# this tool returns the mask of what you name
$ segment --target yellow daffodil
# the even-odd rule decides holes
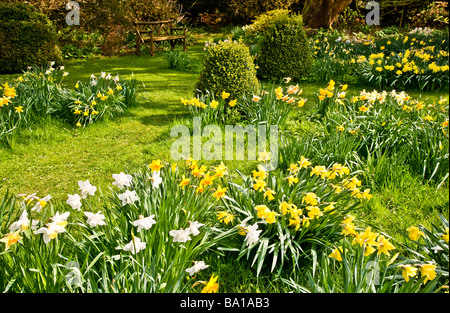
[[[316,194],[312,192],[307,192],[309,193],[306,193],[302,200],[302,203],[306,203],[307,205],[316,206],[318,203],[318,198]]]
[[[217,214],[217,219],[221,222],[225,223],[227,226],[230,223],[232,223],[234,219],[234,215],[233,215],[226,211],[219,211]]]
[[[446,234],[445,232],[442,236],[444,240],[448,243],[449,241],[449,229],[447,226],[446,230]]]
[[[214,197],[218,200],[225,196],[227,187],[222,188],[220,185],[219,185],[215,192],[213,193],[213,197]]]
[[[267,189],[264,193],[264,198],[266,198],[267,196],[268,201],[271,201],[275,199],[273,195],[277,193],[276,192],[270,189]]]
[[[340,248],[335,248],[329,256],[331,258],[333,258],[337,260],[338,261],[342,261],[342,257],[340,251],[341,249],[342,251],[342,247],[338,247]]]
[[[237,100],[235,99],[229,102],[230,107],[232,107],[236,106],[237,102]]]
[[[422,264],[424,265],[420,265],[420,272],[422,277],[426,277],[424,281],[424,284],[426,284],[429,280],[433,280],[436,276],[436,271],[435,273],[436,266],[432,264]]]
[[[215,101],[217,100],[212,100],[214,101],[211,101],[210,106],[211,108],[216,109],[219,103],[220,102]]]
[[[407,265],[400,265],[399,267],[403,268],[402,269],[402,275],[406,282],[408,282],[410,278],[415,277],[417,274],[418,268],[415,267],[411,265],[405,264]]]
[[[411,240],[417,241],[420,237],[424,235],[425,234],[421,231],[420,231],[418,227],[412,226],[408,228],[407,229],[408,233],[409,233],[408,235]]]
[[[221,96],[223,99],[227,99],[230,95],[230,93],[228,93],[224,91],[223,91],[221,95]]]
[[[161,160],[157,159],[159,160],[153,160],[151,164],[148,165],[152,172],[154,171],[158,171],[157,172],[161,170],[164,166],[164,164],[161,164]]]
[[[269,224],[271,224],[276,222],[276,216],[280,215],[279,214],[273,211],[268,210],[270,211],[266,213],[265,221]]]
[[[301,156],[301,160],[297,163],[299,163],[300,170],[302,168],[306,168],[312,164],[308,159],[303,156]]]
[[[395,249],[395,247],[390,243],[388,239],[387,239],[382,235],[380,235],[377,241],[378,253],[379,254],[383,253],[389,256],[390,255],[389,251]]]
[[[19,235],[20,231],[20,230],[15,231],[17,232],[6,234],[4,238],[0,239],[0,243],[1,242],[5,243],[5,250],[6,252],[9,248],[23,238]]]
[[[190,179],[185,177],[185,175],[182,175],[182,179],[180,183],[179,184],[180,187],[182,187],[182,189],[188,185],[190,181]]]
[[[216,283],[218,276],[214,276],[214,274],[213,273],[210,279],[207,283],[205,282],[205,286],[202,290],[201,293],[215,293],[218,291],[219,285],[220,284]]]
[[[270,210],[266,205],[259,205],[255,206],[255,208],[257,211],[257,216],[260,218],[265,219],[267,217],[267,213],[271,211]]]

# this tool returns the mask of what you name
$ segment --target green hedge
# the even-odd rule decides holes
[[[62,59],[60,50],[57,45],[57,39],[56,32],[52,24],[46,16],[36,11],[33,6],[22,4],[12,4],[0,3],[0,40],[1,44],[0,55],[0,73],[20,73],[29,66],[45,66],[50,61],[55,61],[58,65]]]
[[[208,91],[218,94],[224,91],[230,94],[231,98],[239,98],[244,95],[255,93],[259,90],[259,82],[256,76],[256,71],[252,56],[250,54],[249,49],[244,43],[236,41],[226,40],[209,46],[206,55],[205,63],[198,82],[196,86],[197,91],[204,93]]]
[[[295,80],[297,80],[308,75],[312,67],[313,60],[306,34],[303,28],[303,21],[301,15],[293,14],[289,16],[282,13],[278,18],[274,19],[271,26],[263,35],[260,45],[260,56],[258,62],[261,77],[271,79],[281,79],[285,77],[290,77]]]

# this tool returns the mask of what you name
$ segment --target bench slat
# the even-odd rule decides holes
[[[143,22],[135,21],[134,23],[136,30],[136,54],[140,55],[140,44],[142,44],[148,49],[152,56],[154,55],[154,42],[163,41],[170,41],[172,49],[174,48],[175,44],[175,40],[184,39],[183,45],[186,52],[187,48],[187,42],[186,33],[187,29],[183,27],[174,27],[174,20],[170,20],[166,21],[161,21]],[[182,35],[177,31],[184,31]],[[150,42],[150,47],[146,44]]]

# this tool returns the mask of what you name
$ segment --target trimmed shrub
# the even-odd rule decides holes
[[[264,33],[269,30],[275,20],[282,18],[288,18],[292,11],[285,9],[275,9],[277,10],[272,10],[260,15],[256,17],[252,24],[248,25],[249,26],[244,26],[245,32],[248,35],[256,36]]]
[[[303,21],[301,15],[293,14],[289,16],[282,14],[279,17],[273,20],[272,25],[264,34],[260,44],[260,56],[258,62],[261,77],[272,79],[281,79],[285,77],[290,77],[295,80],[302,78],[309,74],[312,67],[313,60],[306,34],[303,28]]]
[[[18,73],[24,70],[29,66],[46,66],[49,61],[55,61],[57,64],[61,62],[61,53],[57,45],[57,39],[56,32],[53,26],[46,16],[36,11],[33,6],[22,4],[6,4],[4,3],[0,5],[0,40],[2,47],[0,50],[0,73]]]
[[[247,94],[251,94],[255,92],[259,89],[259,82],[256,76],[256,69],[248,47],[240,41],[225,40],[215,44],[210,45],[207,50],[205,63],[198,82],[196,86],[197,92],[203,93],[210,92],[219,94],[223,91],[229,92],[232,99],[241,97]]]

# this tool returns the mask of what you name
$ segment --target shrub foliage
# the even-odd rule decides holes
[[[0,73],[15,73],[20,72],[29,66],[40,65],[45,65],[50,61],[60,62],[61,58],[61,53],[57,45],[57,39],[55,30],[53,26],[46,16],[36,11],[32,6],[21,4],[0,4],[0,41],[2,44],[2,49],[0,49]]]

